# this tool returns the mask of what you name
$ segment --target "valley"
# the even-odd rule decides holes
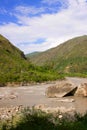
[[[68,76],[73,77],[73,76],[78,77],[87,77],[87,36],[82,36],[71,39],[63,43],[56,47],[43,52],[36,52],[29,55],[25,55],[21,50],[16,47],[7,39],[4,36],[0,35],[0,86],[9,86],[10,84],[14,86],[18,86],[22,85],[23,86],[27,85],[34,83],[38,83],[50,81],[54,81],[59,79],[63,79]]]

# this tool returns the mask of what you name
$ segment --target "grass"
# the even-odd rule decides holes
[[[0,35],[0,86],[5,86],[9,83],[19,84],[21,83],[25,84],[35,82],[39,82],[50,81],[58,79],[62,79],[63,77],[62,75],[58,75],[57,73],[52,70],[51,71],[48,67],[48,69],[44,67],[39,67],[32,64],[30,62],[25,56],[23,52],[11,44],[7,39]]]
[[[54,48],[53,48],[41,53],[38,53],[38,54],[31,57],[29,57],[32,63],[33,63],[40,66],[48,66],[54,70],[62,73],[80,73],[84,74],[87,73],[87,36],[82,36],[80,37],[74,38],[65,42],[66,43],[61,44],[58,46]]]
[[[1,121],[0,124],[1,122],[0,129],[1,130],[87,130],[87,113],[83,116],[79,114],[75,113],[75,115],[63,114],[63,117],[61,118],[59,118],[59,114],[61,113],[52,114],[48,114],[44,112],[40,111],[42,110],[37,110],[33,109],[25,108],[21,113],[18,117],[18,115],[12,118],[12,120],[6,122],[6,121],[2,123]]]
[[[38,65],[41,64],[43,65],[41,66],[36,66],[36,65],[31,63],[25,56],[24,53],[10,43],[7,39],[0,35],[0,86],[5,86],[10,83],[18,84],[22,83],[23,84],[39,82],[40,83],[46,81],[51,81],[59,79],[63,79],[67,76],[74,76],[83,77],[87,77],[87,45],[86,40],[87,42],[87,36],[85,36],[74,39],[71,40],[62,44],[56,48],[50,49],[49,50],[42,53],[36,53],[33,54],[34,58],[34,60],[32,56],[32,60],[35,61],[37,60]],[[38,54],[40,56],[37,58]]]
[[[60,74],[57,74],[59,73],[53,71],[53,70],[46,69],[43,67],[35,66],[29,63],[24,63],[26,64],[21,63],[21,66],[15,67],[15,66],[9,70],[9,67],[8,66],[4,66],[4,69],[1,70],[0,73],[1,71],[0,76],[0,82],[2,86],[3,84],[3,86],[10,82],[10,83],[14,82],[15,83],[19,83],[20,85],[21,81],[23,83],[30,83],[39,82],[39,83],[47,81],[51,81],[59,79],[64,79],[64,76]]]

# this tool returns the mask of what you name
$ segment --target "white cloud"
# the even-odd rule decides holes
[[[21,44],[23,45],[19,47],[21,48],[19,49],[24,50],[24,53],[25,51],[27,55],[29,52],[38,51],[44,51],[48,48],[51,48],[51,43],[47,42],[44,43],[40,44],[32,44],[34,43],[30,44],[29,43],[26,47],[26,44]]]
[[[56,46],[65,41],[73,37],[80,36],[78,35],[83,35],[87,34],[87,2],[86,4],[85,0],[69,0],[68,8],[64,9],[64,7],[60,12],[58,11],[57,13],[53,14],[43,14],[40,16],[29,18],[31,17],[26,16],[16,15],[17,19],[18,17],[18,22],[22,24],[20,27],[18,24],[11,23],[7,24],[5,24],[0,26],[0,33],[7,37],[10,41],[16,45],[26,53],[36,51],[42,51],[52,47]],[[46,39],[44,40],[46,41],[40,44],[33,44],[40,38]],[[28,43],[29,41],[29,44],[25,44]]]
[[[17,6],[15,9],[15,10],[17,13],[21,13],[21,14],[26,16],[30,14],[34,15],[40,13],[44,12],[46,10],[42,7],[38,8],[33,6]]]
[[[50,5],[57,4],[59,3],[63,5],[64,7],[67,3],[68,5],[68,0],[42,0],[42,3]]]

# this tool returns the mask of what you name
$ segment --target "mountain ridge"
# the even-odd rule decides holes
[[[19,57],[22,56],[20,57],[26,59],[26,58],[24,54],[20,49],[15,46],[6,38],[0,34],[0,52],[4,50],[5,51],[14,55],[15,55],[16,52],[19,56]],[[16,56],[17,56],[17,55],[16,54]]]
[[[10,41],[1,35],[0,36],[0,87],[5,86],[22,86],[26,85],[26,86],[30,84],[31,83],[42,82],[50,80],[51,82],[51,80],[55,80],[59,78],[64,78],[62,75],[61,77],[52,71],[47,69],[47,70],[43,67],[39,67],[32,64],[30,62],[25,56],[23,52],[12,44]]]
[[[42,66],[46,65],[50,67],[51,65],[53,69],[58,70],[63,72],[83,72],[87,71],[87,66],[86,68],[87,62],[86,63],[87,57],[87,35],[83,35],[85,36],[81,36],[74,38],[73,38],[65,42],[54,48],[48,50],[44,52],[40,53],[37,55],[31,58],[29,57],[31,62],[36,65]],[[77,71],[76,70],[77,68]]]

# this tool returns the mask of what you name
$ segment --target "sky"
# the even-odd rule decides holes
[[[87,0],[0,0],[0,34],[6,37],[10,41],[17,47],[22,50],[25,54],[37,51],[44,51],[48,49],[56,46],[74,37],[85,35],[87,35]]]

